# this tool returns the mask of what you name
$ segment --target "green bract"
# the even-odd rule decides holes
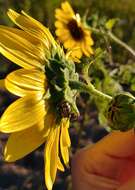
[[[73,114],[78,115],[79,112],[76,105],[76,99],[77,91],[70,88],[69,83],[70,80],[73,80],[78,81],[78,75],[75,71],[75,66],[72,60],[66,59],[66,57],[61,54],[58,52],[59,53],[55,53],[49,60],[45,67],[45,73],[47,77],[48,85],[49,89],[50,101],[53,105],[53,106],[57,114],[58,112],[58,110],[63,102],[64,102],[70,106],[72,115]]]
[[[135,99],[132,95],[128,94],[120,94],[115,96],[109,105],[107,113],[107,116],[110,127],[115,130],[126,131],[135,127]]]

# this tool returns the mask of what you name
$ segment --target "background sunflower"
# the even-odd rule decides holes
[[[0,147],[1,151],[0,162],[1,167],[0,178],[0,190],[30,190],[35,189],[40,190],[44,190],[43,163],[43,145],[35,152],[16,162],[17,163],[10,164],[4,163],[2,153],[4,144],[7,139],[7,135],[0,134],[1,143]],[[135,63],[133,58],[125,51],[115,44],[112,44],[114,66],[110,66],[107,58],[100,59],[93,67],[90,74],[96,87],[112,95],[119,87],[130,90],[135,95]],[[74,1],[69,1],[76,12],[80,12],[81,17],[87,8],[89,8],[89,15],[94,14],[96,19],[97,12],[100,17],[105,16],[110,18],[115,17],[119,17],[121,20],[118,26],[114,28],[114,32],[122,39],[135,49],[135,0],[124,1],[126,0],[110,0],[106,1],[102,0],[85,0],[85,4],[83,0],[72,0]],[[81,117],[78,122],[75,122],[70,129],[70,133],[72,145],[71,157],[74,152],[79,148],[85,146],[89,143],[95,142],[108,133],[103,128],[104,119],[100,113],[99,118],[95,107],[99,102],[91,103],[86,94],[82,94],[78,101],[78,105],[81,112]],[[61,4],[60,0],[22,0],[0,0],[0,23],[6,25],[12,25],[6,14],[7,8],[12,8],[17,11],[23,10],[28,13],[48,27],[55,33],[54,18],[56,8],[60,8]],[[68,168],[65,173],[59,173],[53,190],[71,190],[71,182],[70,171]],[[0,78],[4,78],[9,73],[14,70],[20,68],[9,61],[2,56],[1,55],[0,64]],[[0,90],[0,113],[2,114],[9,104],[17,99],[17,97],[12,95],[4,90]],[[95,46],[100,47],[104,47],[104,40],[93,35]],[[109,75],[110,71],[114,71],[110,74],[116,73],[113,77]],[[117,64],[120,69],[117,73]],[[81,65],[78,65],[78,70],[80,69]],[[99,107],[103,106],[101,101]],[[114,80],[118,83],[114,85]],[[90,18],[88,22],[92,22]],[[103,122],[99,124],[99,120]]]
[[[58,37],[59,41],[63,43],[65,48],[71,51],[71,56],[74,58],[81,58],[83,54],[89,57],[92,53],[93,55],[93,50],[91,46],[95,43],[94,42],[91,36],[91,33],[84,25],[79,14],[74,12],[74,11],[71,6],[67,1],[66,1],[61,4],[61,9],[59,8],[58,7],[55,11],[56,22],[55,20],[56,33],[57,37]]]

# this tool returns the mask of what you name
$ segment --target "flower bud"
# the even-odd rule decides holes
[[[109,104],[108,110],[107,113],[108,122],[111,128],[115,130],[126,131],[135,127],[135,98],[130,94],[119,94],[118,96],[117,94]]]

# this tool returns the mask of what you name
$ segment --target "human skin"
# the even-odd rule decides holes
[[[127,132],[120,132],[116,131],[111,133],[105,137],[97,143],[89,146],[77,152],[74,157],[72,163],[72,176],[73,190],[135,190],[135,135],[134,130],[131,130]]]

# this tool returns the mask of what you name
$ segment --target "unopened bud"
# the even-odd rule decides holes
[[[132,95],[128,94],[118,94],[120,95],[116,95],[110,103],[108,107],[107,114],[108,121],[111,128],[115,130],[126,131],[128,131],[130,129],[135,128],[135,99]]]

